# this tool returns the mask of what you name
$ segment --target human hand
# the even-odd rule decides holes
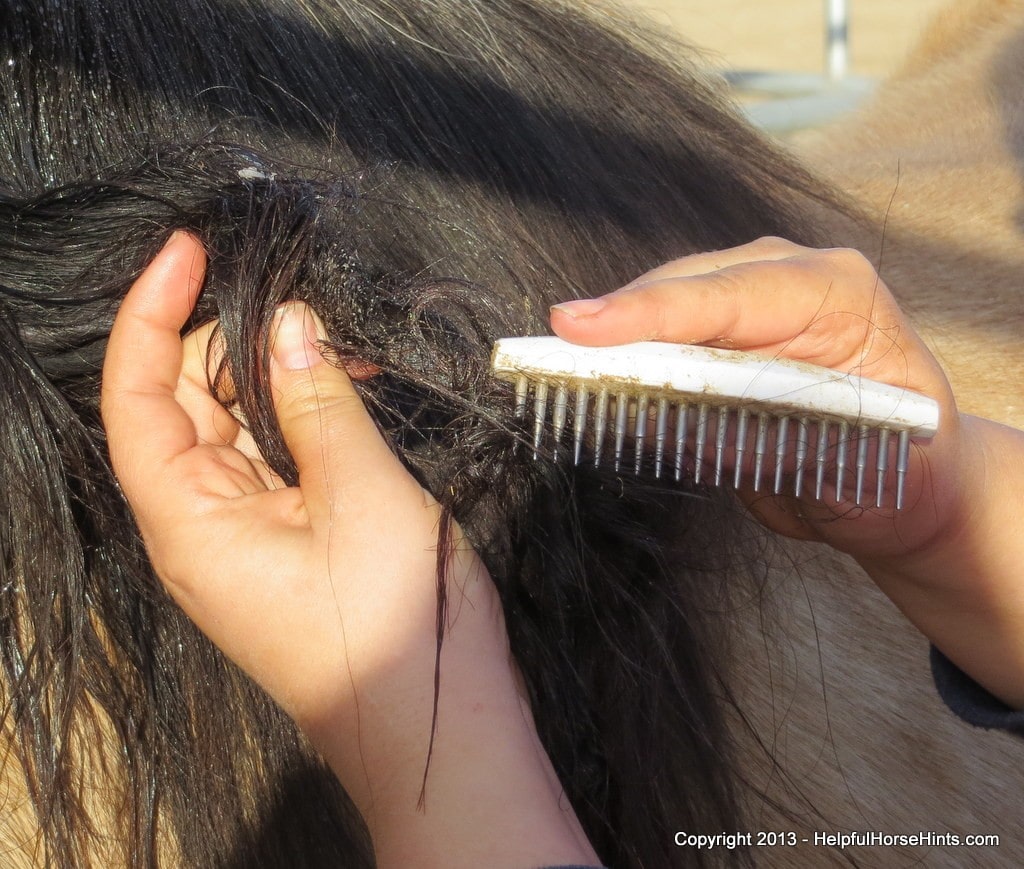
[[[444,644],[438,645],[438,561],[441,508],[413,479],[385,444],[344,371],[327,364],[318,347],[324,327],[312,311],[298,302],[281,306],[274,329],[269,376],[281,430],[298,469],[299,485],[287,487],[264,462],[244,427],[210,392],[208,354],[214,323],[181,337],[202,285],[206,258],[195,238],[177,232],[127,294],[113,326],[105,361],[101,404],[113,468],[131,505],[157,576],[189,617],[290,714],[325,756],[369,823],[380,864],[437,866],[585,861],[592,856],[571,810],[559,805],[560,789],[519,692],[498,595],[485,569],[453,522],[449,533]],[[429,812],[417,809],[430,745],[434,752],[427,781]],[[437,696],[438,730],[433,732],[436,667],[443,674]],[[496,844],[480,831],[509,830]],[[451,847],[461,848],[463,858],[450,862]],[[522,799],[521,813],[507,814]]]
[[[1024,433],[958,412],[947,378],[870,264],[854,250],[812,250],[780,239],[765,238],[737,248],[688,257],[663,265],[601,299],[564,303],[552,308],[552,328],[563,339],[591,346],[657,340],[763,352],[857,374],[927,395],[940,403],[939,430],[932,440],[912,448],[904,509],[828,505],[807,497],[758,495],[747,488],[739,493],[756,517],[773,530],[793,537],[819,540],[852,554],[881,588],[926,635],[961,668],[1010,705],[1024,708],[1024,598],[1018,570],[1024,555],[1024,538],[1004,533],[1023,519],[1019,493],[1024,483]]]
[[[405,686],[396,697],[431,683],[436,646],[438,504],[409,475],[386,446],[344,372],[326,363],[316,344],[324,337],[317,315],[300,303],[284,305],[276,322],[270,377],[282,431],[299,471],[300,486],[288,488],[263,461],[240,423],[209,393],[206,354],[213,323],[180,339],[202,282],[205,260],[200,246],[188,236],[176,236],[125,298],[111,335],[104,375],[102,406],[113,466],[135,514],[155,569],[173,597],[204,632],[308,730],[355,726],[356,693],[398,678]],[[455,531],[450,569],[453,588],[490,615],[484,631],[503,639],[495,592],[481,563]],[[413,675],[395,670],[409,659],[424,662]],[[453,625],[453,635],[468,628],[465,622]]]
[[[666,264],[597,301],[571,302],[554,307],[551,326],[565,340],[594,345],[654,340],[748,350],[850,372],[927,395],[939,401],[941,429],[925,452],[918,444],[912,452],[905,509],[895,514],[892,508],[856,507],[850,499],[838,505],[817,502],[809,493],[799,500],[789,495],[771,496],[744,488],[740,494],[758,518],[773,529],[790,536],[820,539],[863,558],[888,557],[928,543],[949,518],[960,490],[959,441],[961,434],[955,403],[943,371],[906,320],[887,288],[861,254],[847,250],[821,251],[800,247],[784,240],[767,238],[738,248],[688,257]]]

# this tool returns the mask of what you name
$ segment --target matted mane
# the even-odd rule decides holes
[[[570,476],[517,450],[508,401],[485,375],[490,344],[497,336],[543,331],[549,304],[605,290],[670,257],[775,233],[814,241],[799,216],[803,203],[829,195],[742,125],[693,71],[673,61],[650,33],[558,3],[494,2],[80,2],[5,6],[0,77],[0,324],[4,330],[0,478],[5,490],[0,646],[11,769],[19,762],[42,833],[41,852],[53,866],[154,865],[160,856],[194,866],[356,866],[370,863],[367,836],[345,797],[282,714],[203,639],[158,588],[108,466],[96,408],[99,371],[111,319],[126,289],[172,228],[187,227],[204,241],[211,265],[195,323],[220,318],[241,405],[265,454],[287,479],[295,474],[274,421],[261,361],[272,310],[284,298],[303,298],[323,313],[338,354],[357,354],[385,372],[365,386],[365,398],[404,461],[452,510],[481,552],[504,597],[512,643],[525,675],[543,738],[589,835],[612,866],[659,866],[674,858],[669,828],[720,829],[738,825],[737,787],[722,712],[721,647],[709,615],[730,596],[727,570],[742,550],[732,508],[699,492],[664,490],[587,471]]]
[[[188,227],[206,246],[211,264],[195,324],[219,319],[240,401],[260,448],[286,479],[295,473],[274,421],[262,362],[272,310],[284,298],[304,299],[322,313],[338,355],[357,355],[384,372],[361,386],[365,400],[404,463],[456,514],[502,593],[510,635],[544,741],[583,825],[607,865],[640,867],[753,861],[751,851],[708,853],[676,849],[673,833],[750,829],[777,793],[779,744],[763,749],[732,692],[769,697],[789,688],[762,680],[752,662],[734,684],[735,663],[761,640],[729,647],[731,623],[763,600],[772,541],[740,518],[730,501],[690,487],[666,488],[585,469],[572,473],[515,448],[519,432],[507,395],[486,376],[490,344],[498,336],[544,332],[551,303],[604,291],[669,258],[777,233],[810,244],[833,240],[815,221],[837,205],[835,196],[743,124],[668,42],[620,15],[559,0],[181,0],[174,2],[54,0],[0,4],[0,480],[5,495],[0,523],[0,652],[6,779],[29,800],[0,825],[26,866],[369,866],[373,862],[365,829],[342,791],[284,715],[192,627],[156,582],[109,467],[98,412],[98,381],[107,335],[120,298],[172,229]],[[778,809],[806,820],[823,814],[812,801]],[[766,796],[758,763],[771,767]]]

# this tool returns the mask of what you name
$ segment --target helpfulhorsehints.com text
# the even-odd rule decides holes
[[[1000,841],[999,836],[994,834],[962,834],[946,832],[921,831],[913,833],[886,833],[875,831],[829,832],[798,833],[793,831],[768,831],[707,834],[693,834],[683,831],[675,833],[675,844],[679,847],[687,847],[702,850],[733,850],[741,848],[813,846],[840,849],[862,847],[999,847]]]

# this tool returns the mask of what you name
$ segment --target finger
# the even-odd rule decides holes
[[[583,344],[600,345],[646,340],[774,350],[786,345],[787,355],[804,360],[813,358],[823,365],[838,365],[852,356],[860,357],[871,331],[890,327],[899,317],[895,304],[867,261],[853,251],[812,252],[776,261],[742,262],[705,275],[661,279],[620,290],[601,299],[603,307],[583,316],[551,318],[555,331],[565,339]]]
[[[283,480],[269,468],[248,429],[245,421],[237,407],[229,409],[222,402],[234,399],[234,386],[228,371],[219,374],[224,358],[224,345],[217,321],[210,321],[182,338],[183,352],[182,368],[175,394],[176,400],[191,420],[195,429],[197,443],[217,447],[231,447],[247,460],[247,466],[265,488],[276,489],[285,487]],[[211,390],[211,382],[217,385],[217,395]]]
[[[211,387],[223,358],[223,343],[216,321],[212,321],[191,332],[182,339],[183,351],[182,367],[176,391],[176,399],[192,420],[196,430],[197,440],[201,443],[216,445],[233,445],[241,429],[240,422],[222,405],[222,400],[230,397],[231,383],[225,385],[230,394],[214,396]],[[223,380],[217,386],[225,387]]]
[[[345,484],[355,480],[373,480],[375,488],[386,488],[386,476],[401,467],[385,444],[345,371],[327,363],[320,353],[318,342],[326,337],[323,324],[312,310],[302,303],[292,302],[279,309],[273,338],[271,378],[280,427],[299,473],[299,483],[312,522],[330,517],[333,502]]]
[[[183,359],[180,332],[192,311],[201,286],[205,267],[205,255],[199,243],[188,234],[175,233],[130,289],[120,307],[111,332],[104,363],[101,402],[102,417],[107,431],[112,464],[129,499],[135,504],[138,497],[155,490],[152,485],[168,462],[195,444],[196,436],[192,421],[174,398]]]
[[[556,333],[572,341],[581,328],[589,335],[594,329],[601,331],[595,315],[602,310],[612,297],[648,285],[681,278],[708,274],[743,263],[775,261],[799,255],[811,250],[780,238],[766,237],[744,245],[717,251],[694,254],[671,261],[649,271],[615,291],[594,299],[573,300],[555,305],[551,310],[551,320]],[[607,315],[602,315],[600,322],[603,326]],[[638,338],[628,338],[624,340],[642,340]]]
[[[694,254],[671,261],[649,271],[622,287],[618,292],[648,283],[674,278],[702,275],[747,262],[767,262],[785,259],[809,253],[814,250],[777,237],[764,237],[746,244],[722,250]]]

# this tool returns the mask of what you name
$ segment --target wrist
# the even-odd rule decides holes
[[[942,434],[942,442],[929,445],[921,466],[924,478],[920,492],[913,507],[895,515],[895,545],[885,551],[856,559],[872,577],[887,576],[893,581],[927,588],[934,592],[957,593],[963,589],[961,570],[974,563],[978,548],[991,545],[990,528],[991,518],[986,495],[991,485],[986,440],[987,421],[965,414],[958,414],[955,426]]]
[[[413,778],[421,781],[436,724],[435,736],[471,720],[497,718],[509,712],[511,702],[518,708],[515,672],[498,594],[485,570],[477,563],[448,580],[449,599],[443,638],[438,647],[436,600],[425,601],[417,608],[408,606],[401,624],[394,622],[366,650],[346,646],[342,664],[335,666],[337,690],[311,714],[295,718],[301,729],[325,758],[357,804],[374,801],[394,783]],[[475,719],[464,717],[475,712]]]
[[[379,866],[514,866],[591,863],[597,862],[539,739],[527,701],[520,693],[513,663],[506,649],[500,667],[490,660],[448,659],[443,651],[436,723],[432,736],[433,682],[395,716],[392,701],[369,695],[360,705],[364,719],[357,750],[348,739],[334,740],[327,759],[368,824]],[[452,854],[455,841],[460,854]]]
[[[361,674],[359,682],[341,693],[332,711],[299,724],[321,752],[367,822],[380,866],[513,866],[597,863],[542,745],[508,644],[500,602],[492,583],[484,575],[484,581],[450,585],[453,597],[438,666],[435,727],[435,640],[433,622],[420,633],[418,646],[395,651],[384,667]],[[458,841],[461,855],[453,860],[452,843]]]
[[[1024,583],[1020,578],[1020,563],[1024,553],[1019,537],[1011,532],[1023,519],[1018,492],[1024,480],[1024,433],[978,417],[962,417],[961,458],[954,481],[955,493],[930,536],[918,546],[894,557],[860,561],[880,587],[910,619],[958,667],[1013,708],[1024,705],[1019,673],[1024,672]]]

